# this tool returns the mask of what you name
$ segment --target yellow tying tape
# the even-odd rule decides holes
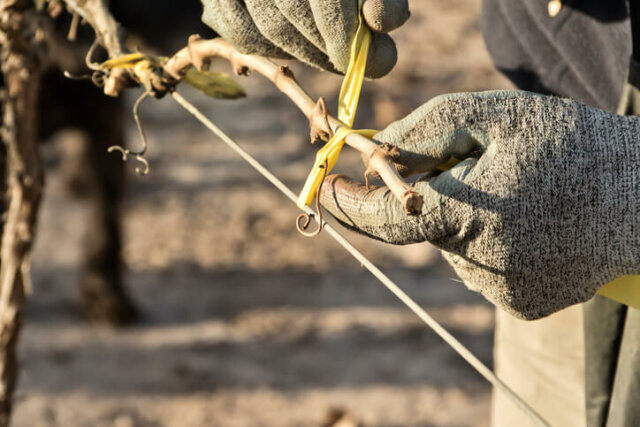
[[[144,54],[138,52],[124,55],[119,57],[110,59],[100,64],[99,69],[104,70],[118,68],[125,68],[132,67],[136,64],[142,61],[147,61],[152,59]]]
[[[355,130],[351,129],[354,121],[361,89],[364,77],[368,53],[371,41],[371,33],[360,15],[358,28],[351,46],[350,61],[339,95],[338,118],[345,126],[339,128],[322,149],[318,151],[314,165],[298,198],[297,206],[301,209],[310,204],[316,196],[325,171],[323,169],[326,161],[327,169],[326,173],[330,172],[336,163],[347,136],[352,133],[358,133],[370,138],[377,132],[372,130]],[[363,5],[361,0],[359,6]]]
[[[352,127],[355,117],[362,85],[364,78],[368,53],[371,41],[371,32],[364,22],[360,13],[359,22],[359,26],[351,46],[350,61],[341,89],[339,96],[338,115],[338,119],[349,127]]]
[[[323,148],[318,151],[313,168],[306,181],[302,191],[299,196],[297,203],[298,207],[302,209],[306,206],[310,205],[317,194],[317,191],[325,174],[323,169],[326,161],[328,174],[334,167],[344,143],[345,138],[352,133],[358,133],[370,138],[378,131],[372,130],[354,130],[344,126],[339,128],[329,142]]]

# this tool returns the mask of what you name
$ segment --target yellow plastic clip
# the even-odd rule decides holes
[[[371,33],[360,15],[359,26],[351,46],[350,61],[339,95],[338,118],[344,125],[338,129],[322,149],[318,151],[314,165],[299,196],[297,206],[302,209],[310,204],[316,196],[324,175],[332,170],[336,163],[347,136],[352,133],[358,133],[370,138],[377,132],[373,130],[355,130],[351,129],[354,121],[361,89],[364,77],[368,53],[371,41]],[[324,171],[325,161],[328,171]],[[362,7],[362,0],[360,1],[358,6]]]

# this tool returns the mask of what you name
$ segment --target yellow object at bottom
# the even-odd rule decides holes
[[[616,301],[634,308],[640,309],[640,275],[635,275],[633,276],[623,276],[607,284],[598,291],[599,294]]]

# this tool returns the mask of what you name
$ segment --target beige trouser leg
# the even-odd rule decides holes
[[[581,427],[586,425],[585,405],[584,352],[584,338],[581,305],[577,305],[540,320],[529,322],[517,319],[497,309],[494,353],[495,367],[497,375],[511,387],[547,420],[553,426]],[[494,427],[535,426],[513,403],[498,391],[493,392],[492,424]]]

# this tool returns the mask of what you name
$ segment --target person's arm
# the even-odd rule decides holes
[[[203,0],[203,21],[240,51],[244,53],[257,54],[268,57],[287,59],[294,58],[328,71],[344,73],[349,63],[351,42],[356,32],[359,22],[358,0]],[[387,33],[400,26],[409,18],[408,0],[366,0],[363,4],[363,16],[366,23],[374,32],[367,65],[366,77],[375,78],[382,77],[390,71],[396,63],[397,55],[395,44]]]
[[[599,287],[622,275],[640,273],[640,118],[619,116],[569,100],[516,91],[448,95],[435,98],[404,119],[393,124],[373,138],[380,143],[388,143],[399,147],[398,168],[404,175],[427,172],[430,176],[418,180],[414,188],[424,196],[425,203],[421,215],[407,216],[401,205],[385,187],[370,189],[345,177],[331,175],[322,187],[321,202],[344,226],[373,238],[396,244],[429,241],[444,250],[447,258],[468,287],[481,293],[495,304],[520,318],[535,319],[591,298]],[[449,170],[434,176],[434,170],[452,156],[465,160]]]

